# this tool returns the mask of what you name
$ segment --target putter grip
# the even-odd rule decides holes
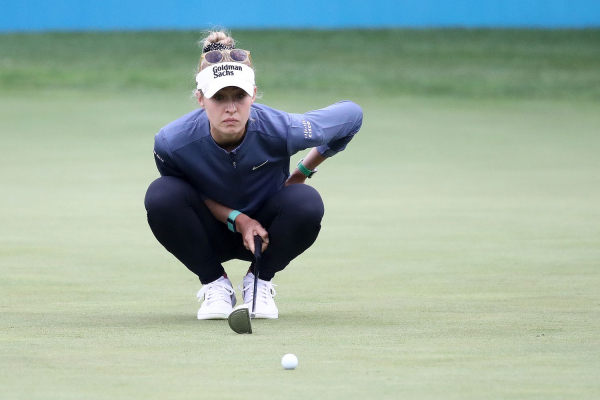
[[[255,235],[254,238],[255,249],[254,256],[255,259],[259,259],[261,258],[262,244],[262,239],[259,235]]]

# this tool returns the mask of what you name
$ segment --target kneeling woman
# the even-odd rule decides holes
[[[273,277],[314,243],[319,233],[324,207],[319,192],[303,183],[314,174],[318,165],[328,158],[343,150],[362,125],[362,110],[354,103],[345,101],[305,114],[291,114],[254,103],[256,96],[255,76],[249,52],[236,48],[233,39],[223,32],[214,32],[205,40],[197,77],[197,99],[202,108],[177,119],[161,129],[155,138],[154,156],[161,176],[150,185],[144,200],[150,228],[160,243],[198,277],[203,285],[198,294],[199,299],[205,298],[197,314],[198,319],[226,319],[236,302],[235,291],[221,263],[233,259],[252,261],[255,235],[262,237],[262,252],[256,307],[256,318],[278,318],[278,310],[274,301]],[[254,275],[249,270],[240,285],[243,303],[252,303]],[[299,161],[290,175],[290,158],[296,152],[312,147],[307,157]]]

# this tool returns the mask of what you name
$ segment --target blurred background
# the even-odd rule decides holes
[[[199,56],[196,42],[203,36],[202,30],[222,27],[232,30],[241,45],[252,50],[259,72],[259,86],[266,92],[280,92],[286,89],[305,91],[350,91],[354,94],[419,94],[475,96],[566,97],[598,98],[597,51],[597,29],[600,24],[600,8],[594,0],[498,0],[484,3],[474,0],[381,1],[371,4],[361,1],[250,2],[232,1],[225,4],[185,0],[140,2],[135,0],[98,2],[61,0],[56,2],[34,1],[5,3],[0,17],[2,56],[0,88],[4,90],[86,88],[114,90],[139,89],[173,90],[191,86],[194,63]]]
[[[0,384],[1,399],[98,398],[313,398],[600,398],[600,261],[600,7],[596,0],[508,0],[302,1],[53,1],[3,1],[0,14]],[[345,151],[323,165],[311,184],[321,192],[327,213],[318,242],[276,278],[280,320],[257,322],[252,337],[234,335],[225,324],[196,322],[198,280],[159,245],[147,226],[143,201],[147,186],[158,176],[152,154],[154,134],[165,124],[198,107],[191,97],[204,29],[229,28],[239,47],[252,51],[261,103],[298,114],[349,98],[364,108],[364,126]],[[278,364],[283,354],[292,352],[300,358],[300,368],[284,375]],[[248,265],[233,261],[225,267],[236,285]]]
[[[39,0],[4,4],[0,24],[1,31],[80,30],[134,30],[199,29],[217,25],[240,29],[330,29],[367,28],[371,29],[392,28],[462,27],[521,28],[590,28],[598,27],[600,16],[597,2],[593,0],[496,0],[485,2],[474,0],[459,0],[450,2],[445,0],[405,0],[395,1],[385,0],[373,3],[355,0],[345,1],[337,0],[326,2],[310,0],[300,2],[267,0],[252,2],[235,0],[225,3],[185,0],[174,0],[167,3],[154,0],[142,2],[135,0],[108,0],[101,3],[88,1],[62,0],[50,3]]]

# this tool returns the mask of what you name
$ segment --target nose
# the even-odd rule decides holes
[[[234,99],[229,99],[231,100],[227,101],[226,107],[225,111],[229,113],[235,113],[236,111],[236,107]]]

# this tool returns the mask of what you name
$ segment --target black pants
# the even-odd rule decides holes
[[[182,179],[168,176],[157,178],[149,187],[145,199],[148,221],[151,229],[158,241],[190,270],[197,275],[203,284],[214,281],[225,273],[221,263],[233,259],[252,261],[253,257],[252,253],[244,247],[241,234],[230,231],[225,224],[217,221],[191,185]],[[324,210],[323,202],[318,192],[308,185],[298,184],[285,187],[273,195],[256,214],[249,217],[257,220],[269,233],[269,245],[263,254],[260,266],[260,278],[268,281],[272,279],[276,272],[283,270],[290,262],[313,244],[319,233]]]

